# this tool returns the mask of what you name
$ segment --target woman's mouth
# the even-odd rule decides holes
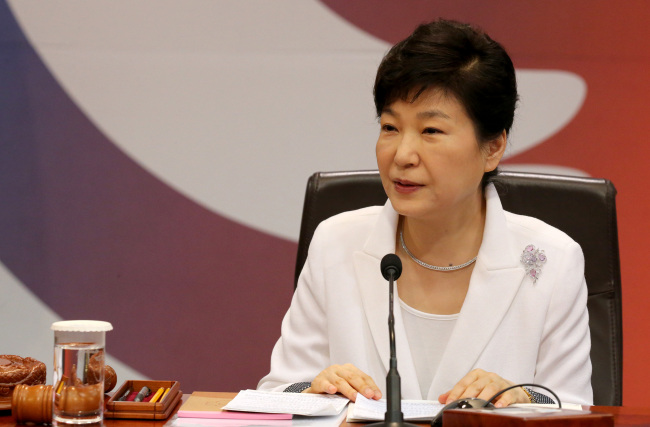
[[[405,194],[409,194],[414,192],[421,188],[423,185],[412,182],[407,180],[398,179],[394,181],[394,185],[397,192]]]

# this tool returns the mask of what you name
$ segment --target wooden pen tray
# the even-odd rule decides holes
[[[138,380],[129,380],[122,385],[106,403],[105,418],[146,419],[152,419],[159,420],[168,418],[181,401],[182,393],[180,389],[180,385],[178,381],[160,381]],[[149,388],[153,394],[160,388],[171,389],[164,398],[154,403],[146,402],[120,401],[117,400],[129,390],[140,390],[145,386]]]

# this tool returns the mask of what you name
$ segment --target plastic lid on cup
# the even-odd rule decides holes
[[[111,323],[105,321],[85,320],[71,320],[69,321],[63,321],[55,322],[51,325],[51,329],[55,331],[80,332],[102,332],[111,331],[113,328]]]

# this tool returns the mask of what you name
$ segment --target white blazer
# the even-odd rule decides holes
[[[464,303],[427,396],[422,396],[399,308],[394,310],[398,365],[404,399],[437,399],[439,395],[449,390],[472,369],[478,368],[495,373],[515,383],[533,382],[552,388],[564,402],[592,404],[590,342],[583,254],[578,244],[562,232],[536,219],[504,211],[494,185],[487,185],[485,192],[487,211],[483,238]],[[389,201],[382,207],[377,206],[344,213],[322,222],[314,233],[307,258],[289,309],[282,322],[281,337],[273,349],[270,373],[259,382],[258,389],[281,391],[291,383],[312,381],[323,369],[333,364],[351,363],[372,377],[385,396],[385,378],[389,368],[388,307],[388,286],[380,271],[380,260],[385,254],[394,252],[398,216]],[[523,251],[530,244],[545,251],[547,260],[537,281],[528,276],[520,259]]]

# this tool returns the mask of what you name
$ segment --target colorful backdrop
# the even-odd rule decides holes
[[[606,177],[617,185],[624,314],[624,404],[641,406],[650,374],[645,363],[650,317],[645,273],[650,205],[646,195],[648,144],[645,100],[650,97],[650,62],[649,11],[644,1],[453,1],[237,0],[145,0],[141,1],[13,0],[0,2],[0,353],[38,357],[51,367],[52,345],[51,322],[62,319],[91,318],[110,321],[115,329],[107,336],[109,360],[122,380],[144,378],[181,380],[184,390],[237,390],[254,387],[267,370],[270,353],[292,294],[292,278],[303,195],[307,177],[315,171],[375,168],[374,145],[378,129],[370,94],[376,68],[386,50],[421,22],[441,16],[476,23],[505,45],[514,60],[520,84],[521,101],[505,164],[507,168]]]

